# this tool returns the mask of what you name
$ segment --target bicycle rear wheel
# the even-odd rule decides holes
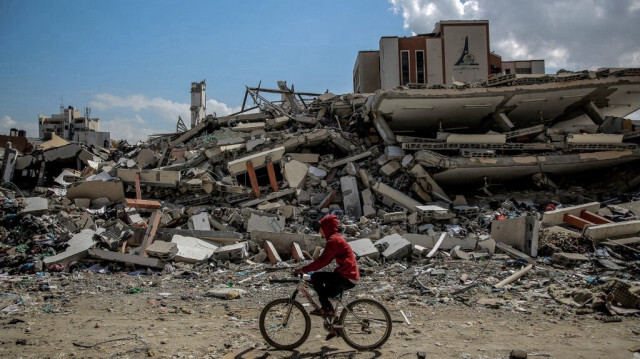
[[[359,350],[368,350],[375,349],[383,345],[390,336],[392,328],[392,323],[390,315],[386,308],[380,303],[374,300],[365,298],[351,301],[341,313],[339,319],[339,326],[341,335],[347,344],[352,347]]]
[[[277,299],[267,304],[262,311],[259,318],[259,328],[263,337],[268,344],[278,349],[287,350],[293,349],[301,345],[309,336],[311,325],[310,318],[303,306],[297,301],[290,302],[290,298]]]

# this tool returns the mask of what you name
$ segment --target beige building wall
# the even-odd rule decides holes
[[[427,38],[426,41],[426,46],[427,52],[426,56],[427,72],[427,85],[442,85],[443,83],[442,49],[442,40],[439,38]]]
[[[370,93],[374,92],[380,88],[380,62],[379,51],[359,51],[353,71],[353,83],[354,93]]]

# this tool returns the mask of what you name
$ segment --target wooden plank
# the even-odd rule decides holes
[[[143,241],[141,245],[141,250],[139,254],[142,256],[147,257],[146,250],[152,243],[158,228],[159,223],[162,216],[159,211],[154,211],[150,219],[149,220],[149,224],[146,231]]]
[[[161,209],[162,207],[161,203],[157,201],[153,200],[131,199],[125,199],[125,206],[130,207],[136,208],[155,209]]]

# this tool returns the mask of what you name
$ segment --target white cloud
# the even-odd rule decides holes
[[[158,97],[150,98],[142,94],[138,94],[126,96],[119,96],[106,93],[94,95],[94,100],[89,104],[94,110],[95,116],[100,118],[101,131],[110,131],[112,139],[125,139],[129,142],[140,140],[146,140],[150,134],[166,133],[175,131],[178,117],[182,117],[184,124],[190,127],[190,104],[176,102]],[[224,116],[239,111],[241,106],[233,107],[213,99],[208,99],[206,113],[211,115],[215,112],[217,116]],[[153,119],[153,122],[148,122],[144,119]],[[154,121],[158,117],[163,121]]]
[[[139,114],[132,118],[127,118],[115,117],[117,118],[107,120],[101,119],[100,124],[100,131],[110,132],[111,139],[118,140],[126,140],[131,144],[135,143],[139,140],[146,140],[149,135],[158,133],[160,129],[154,128],[147,123],[145,121]]]
[[[151,111],[167,121],[175,123],[180,115],[183,119],[190,117],[189,109],[190,105],[176,102],[157,97],[151,98],[141,94],[131,95],[124,97],[104,93],[106,94],[99,94],[94,96],[94,100],[89,105],[98,110],[105,110],[117,108],[124,109],[129,109],[137,113],[144,111]]]
[[[3,130],[10,130],[11,128],[15,128],[18,123],[18,122],[14,120],[9,116],[5,115],[0,121],[0,126],[2,129]]]
[[[218,116],[224,116],[241,111],[241,106],[233,107],[228,106],[230,105],[225,104],[214,99],[210,99],[206,101],[207,105],[207,112],[211,114],[215,113]]]
[[[403,16],[405,28],[415,33],[427,33],[433,30],[434,24],[441,20],[489,20],[491,47],[506,60],[521,59],[545,59],[547,72],[554,72],[561,68],[572,70],[592,69],[599,67],[640,67],[640,57],[637,51],[640,47],[637,26],[640,21],[640,0],[597,1],[593,0],[516,1],[508,0],[468,0],[463,2],[459,0],[389,0],[394,14]]]

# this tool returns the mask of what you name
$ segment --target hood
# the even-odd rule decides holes
[[[335,215],[331,214],[322,218],[319,222],[320,227],[322,230],[324,234],[327,239],[333,234],[337,232],[338,232],[338,227],[339,221],[338,219]]]

